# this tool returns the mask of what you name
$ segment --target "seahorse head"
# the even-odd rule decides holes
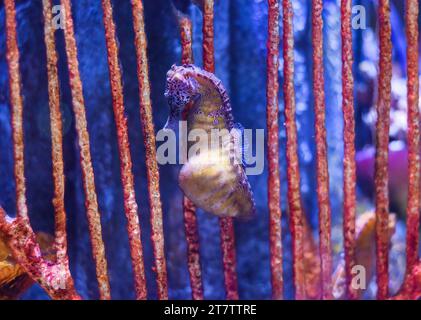
[[[173,65],[167,74],[165,96],[167,98],[170,109],[170,114],[165,128],[174,128],[175,124],[186,105],[197,97],[198,93],[198,82],[192,77],[191,66],[188,65],[180,66]]]

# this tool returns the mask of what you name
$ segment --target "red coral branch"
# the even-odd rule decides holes
[[[202,30],[203,34],[203,66],[206,71],[214,73],[215,72],[214,49],[214,0],[203,0],[203,9],[202,7],[203,15],[203,26]]]
[[[49,94],[50,106],[51,139],[52,141],[52,164],[54,187],[54,196],[53,203],[55,210],[55,246],[57,257],[57,262],[63,265],[68,269],[67,242],[66,221],[66,216],[64,203],[65,181],[62,142],[62,124],[60,106],[60,89],[58,76],[57,63],[58,60],[55,46],[54,31],[52,21],[52,11],[51,0],[43,0],[44,30],[44,39],[46,47],[47,59],[48,90]]]
[[[9,218],[0,206],[0,231],[4,239],[7,243],[12,253],[14,258],[17,262],[33,280],[37,282],[47,293],[52,299],[77,300],[81,299],[75,290],[73,281],[67,265],[63,264],[58,261],[53,263],[46,260],[42,257],[40,248],[36,240],[36,237],[29,223],[28,219],[19,216],[14,219]]]
[[[110,299],[110,290],[105,253],[104,242],[103,244],[101,223],[95,187],[94,174],[91,157],[89,135],[87,128],[87,124],[85,108],[81,78],[80,77],[76,42],[75,38],[70,0],[60,0],[64,9],[65,21],[65,28],[66,32],[64,32],[69,73],[70,87],[72,95],[73,111],[74,111],[76,128],[78,139],[84,191],[85,195],[85,203],[94,260],[96,267],[96,274],[99,287],[100,299]]]
[[[327,149],[325,119],[325,105],[324,82],[323,53],[323,21],[322,16],[323,4],[323,0],[312,0],[312,35],[313,57],[313,88],[314,104],[315,126],[316,161],[317,169],[317,192],[319,215],[319,230],[320,238],[319,242],[321,266],[322,278],[322,299],[332,299],[332,283],[331,279],[332,275],[331,248],[331,210],[329,196],[329,177],[327,157]]]
[[[391,299],[396,300],[421,300],[421,261],[419,261],[413,265],[411,269],[407,269],[407,275],[404,283],[399,293]]]
[[[189,271],[192,294],[192,298],[195,300],[203,300],[204,296],[203,292],[203,288],[201,272],[199,238],[197,222],[196,209],[193,203],[187,197],[183,197],[183,203],[184,221],[187,244],[188,258],[188,267]]]
[[[288,201],[290,213],[290,226],[292,238],[293,272],[296,299],[304,299],[306,295],[305,292],[305,280],[303,259],[304,257],[304,225],[303,212],[301,204],[300,179],[299,162],[297,152],[297,132],[295,120],[295,101],[294,78],[294,49],[293,26],[293,10],[290,0],[283,0],[283,46],[284,68],[284,87],[283,85],[285,104],[285,120],[287,143],[287,148],[286,152],[287,156]]]
[[[386,299],[388,296],[388,282],[389,278],[388,271],[388,258],[389,240],[387,235],[389,214],[388,183],[388,152],[389,136],[390,114],[391,90],[392,64],[392,51],[391,34],[390,11],[389,0],[379,0],[379,35],[380,39],[379,66],[380,71],[378,85],[378,99],[376,108],[377,112],[376,135],[375,179],[376,224],[376,245],[377,259],[376,263],[378,292],[377,293],[377,299]]]
[[[237,300],[239,299],[237,279],[236,266],[235,235],[234,224],[232,218],[220,218],[219,222],[221,231],[221,246],[223,254],[224,277],[225,281],[226,297],[229,300]]]
[[[420,186],[421,167],[420,154],[420,124],[419,101],[419,83],[418,72],[419,68],[418,39],[418,0],[408,0],[406,6],[405,12],[406,16],[407,52],[407,72],[408,76],[407,85],[408,112],[407,116],[408,126],[408,182],[409,180],[408,191],[407,224],[406,253],[406,258],[407,274],[419,260],[418,254],[419,242],[420,206],[421,193]]]
[[[318,243],[314,239],[311,227],[308,222],[305,216],[303,219],[304,223],[303,230],[303,259],[305,279],[305,287],[306,299],[313,299],[313,300],[321,298],[321,264],[320,260],[319,247]]]
[[[204,300],[200,261],[200,254],[199,237],[196,212],[196,208],[191,200],[184,196],[183,199],[183,209],[184,221],[187,245],[188,265],[192,294],[192,298],[195,300]],[[193,64],[192,41],[192,24],[190,18],[180,15],[177,16],[180,30],[182,54],[182,64]],[[187,113],[190,108],[186,106],[183,116],[183,120],[186,120]]]
[[[167,289],[167,275],[164,251],[164,242],[162,209],[159,186],[159,172],[156,160],[156,148],[155,133],[153,124],[152,105],[150,98],[150,89],[148,69],[147,48],[147,41],[146,37],[142,1],[138,0],[134,0],[132,3],[133,16],[135,32],[135,43],[137,55],[137,70],[139,85],[140,110],[146,156],[146,162],[148,185],[149,200],[151,211],[152,239],[156,264],[158,288],[158,297],[165,300],[168,296]]]
[[[105,32],[111,88],[112,94],[115,123],[117,128],[117,134],[119,151],[121,179],[123,188],[125,215],[127,219],[127,229],[129,240],[136,295],[136,299],[146,299],[146,284],[141,237],[141,231],[139,223],[138,208],[135,196],[134,183],[128,133],[127,122],[124,112],[124,103],[122,83],[118,57],[118,49],[116,41],[115,26],[112,15],[112,9],[111,2],[107,0],[103,0],[102,3]],[[166,297],[166,287],[157,289],[161,299],[163,293]]]
[[[178,17],[177,17],[180,30],[182,56],[181,60],[182,64],[191,64],[193,63],[192,40],[192,23],[190,19],[188,17],[184,16],[180,13],[178,13]]]
[[[283,298],[283,277],[282,254],[281,218],[280,197],[280,183],[279,160],[279,130],[278,119],[279,105],[278,101],[279,85],[278,77],[279,59],[279,44],[280,40],[279,31],[279,0],[268,0],[268,29],[267,52],[267,86],[266,91],[267,104],[266,109],[267,114],[266,118],[267,122],[268,138],[267,142],[268,152],[267,156],[269,168],[268,183],[268,202],[270,221],[270,242],[271,266],[272,298],[278,300]]]
[[[19,70],[19,53],[16,30],[16,18],[15,5],[13,0],[4,1],[6,17],[6,33],[7,59],[9,75],[9,88],[12,111],[12,129],[13,141],[14,163],[14,171],[16,195],[16,199],[17,215],[24,220],[29,220],[28,217],[26,201],[26,191],[24,171],[24,145],[23,112],[23,103],[21,93],[21,82]]]
[[[349,299],[357,299],[357,292],[351,288],[352,273],[352,269],[355,264],[356,233],[355,229],[356,219],[356,196],[355,192],[356,184],[355,142],[354,98],[354,81],[352,71],[353,62],[351,12],[351,1],[347,0],[341,0],[341,22],[342,56],[342,104],[344,123],[344,127],[343,131],[344,137],[343,183],[344,194],[343,213],[344,211],[343,224],[345,263],[346,285],[346,294]]]

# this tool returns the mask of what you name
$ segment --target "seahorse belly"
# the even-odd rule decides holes
[[[187,197],[191,199],[195,205],[202,208],[206,211],[222,217],[239,217],[246,218],[252,216],[254,212],[254,204],[252,195],[242,167],[240,164],[231,163],[228,158],[221,158],[219,152],[210,150],[191,157],[188,162],[182,167],[179,177],[179,183],[181,188]]]

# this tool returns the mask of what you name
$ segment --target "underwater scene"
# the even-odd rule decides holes
[[[421,195],[419,70],[419,0],[0,0],[0,300],[25,300],[167,300],[417,300],[421,298],[420,221]]]

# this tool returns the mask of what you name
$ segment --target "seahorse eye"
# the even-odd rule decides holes
[[[191,86],[188,80],[184,76],[181,72],[169,72],[168,74],[166,90],[164,94],[166,96],[171,107],[176,107],[181,108],[190,101],[192,91]]]

